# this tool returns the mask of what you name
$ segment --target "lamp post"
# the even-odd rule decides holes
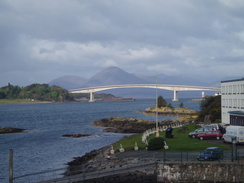
[[[156,137],[159,137],[159,133],[158,118],[158,75],[157,73],[156,80]]]

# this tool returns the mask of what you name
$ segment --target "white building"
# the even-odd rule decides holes
[[[222,123],[226,124],[244,126],[244,78],[241,79],[225,81],[221,81],[221,97],[222,119]]]

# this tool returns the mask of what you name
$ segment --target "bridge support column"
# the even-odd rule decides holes
[[[178,91],[174,90],[174,97],[172,101],[179,101],[178,96]]]
[[[92,92],[90,92],[90,98],[89,102],[95,102],[94,97],[94,93]]]

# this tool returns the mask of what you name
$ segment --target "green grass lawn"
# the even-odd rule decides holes
[[[192,139],[188,137],[189,132],[193,131],[198,128],[199,128],[199,126],[192,124],[191,125],[187,125],[187,130],[183,133],[177,133],[178,129],[177,128],[173,130],[173,132],[174,138],[170,139],[166,139],[167,144],[169,147],[169,149],[165,151],[201,151],[208,147],[219,147],[223,149],[224,150],[228,150],[231,148],[229,147],[224,145],[211,143],[212,142],[197,140],[199,139]],[[115,143],[114,148],[115,150],[120,148],[120,144],[122,144],[123,148],[125,148],[126,151],[130,151],[134,149],[135,143],[136,142],[140,150],[146,150],[146,146],[141,140],[142,134],[136,134],[124,138],[119,141]],[[155,134],[148,137],[147,140],[150,141],[150,139],[155,138]],[[161,132],[160,135],[161,137],[165,137],[165,132]]]

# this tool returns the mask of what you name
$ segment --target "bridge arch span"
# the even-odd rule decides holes
[[[173,101],[178,101],[178,91],[195,91],[193,90],[203,91],[207,90],[212,91],[221,91],[221,89],[219,88],[211,87],[195,86],[177,85],[173,85],[155,84],[129,84],[125,85],[116,85],[100,86],[84,88],[69,90],[69,93],[90,93],[90,100],[88,101],[92,102],[95,101],[94,98],[94,93],[97,92],[107,90],[122,88],[153,88],[169,90],[174,91],[174,96]]]

